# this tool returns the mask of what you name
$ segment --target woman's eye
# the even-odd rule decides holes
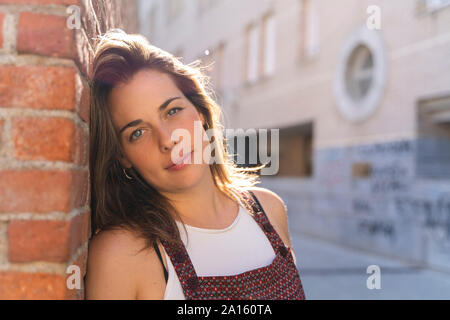
[[[136,140],[136,138],[139,138],[142,134],[142,129],[138,129],[134,131],[133,131],[131,135],[130,136],[129,140],[132,141],[132,140]],[[141,133],[136,135],[136,133],[139,133],[139,132]]]
[[[169,110],[168,114],[171,115],[175,114],[176,112],[175,113],[171,113],[172,111],[177,110],[182,110],[182,108],[178,107],[174,107],[176,108],[171,108],[173,109]]]

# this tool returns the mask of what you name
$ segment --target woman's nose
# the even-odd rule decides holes
[[[172,130],[169,128],[162,126],[161,126],[158,131],[159,131],[159,144],[162,152],[166,152],[172,150],[173,146],[179,142],[175,139],[172,139],[171,134],[172,136]],[[178,139],[181,140],[181,137]]]

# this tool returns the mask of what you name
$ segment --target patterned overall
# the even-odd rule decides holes
[[[271,224],[258,200],[252,191],[234,191],[268,238],[276,254],[272,264],[235,275],[223,276],[197,276],[185,246],[177,247],[162,241],[164,247],[171,260],[180,282],[186,299],[206,300],[219,299],[227,300],[236,299],[268,299],[272,300],[285,299],[295,299],[304,300],[305,296],[299,275],[291,253],[291,248],[286,248],[281,239]]]

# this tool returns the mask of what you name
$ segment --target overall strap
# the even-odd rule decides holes
[[[250,190],[243,191],[238,192],[243,199],[243,203],[261,228],[270,242],[276,254],[277,253],[281,253],[285,258],[288,252],[288,251],[282,240],[279,235],[273,227],[268,218],[262,206],[254,193]]]
[[[154,244],[155,253],[156,252],[163,268],[165,281],[167,284],[168,278],[168,272],[164,264],[159,248],[156,242]]]
[[[170,258],[179,280],[183,290],[186,300],[195,299],[196,290],[199,286],[197,275],[190,258],[184,245],[178,246],[173,245],[168,243],[164,240],[161,240],[167,254]]]

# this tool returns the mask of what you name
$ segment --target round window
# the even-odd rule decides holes
[[[354,49],[349,58],[345,78],[346,89],[349,96],[355,101],[362,101],[369,91],[373,83],[374,69],[373,57],[368,47],[364,45],[359,45]]]
[[[381,99],[385,83],[385,52],[379,31],[369,30],[364,26],[355,32],[344,42],[339,59],[335,80],[334,88],[337,105],[340,112],[347,120],[354,121],[360,121],[369,117],[375,110]]]

